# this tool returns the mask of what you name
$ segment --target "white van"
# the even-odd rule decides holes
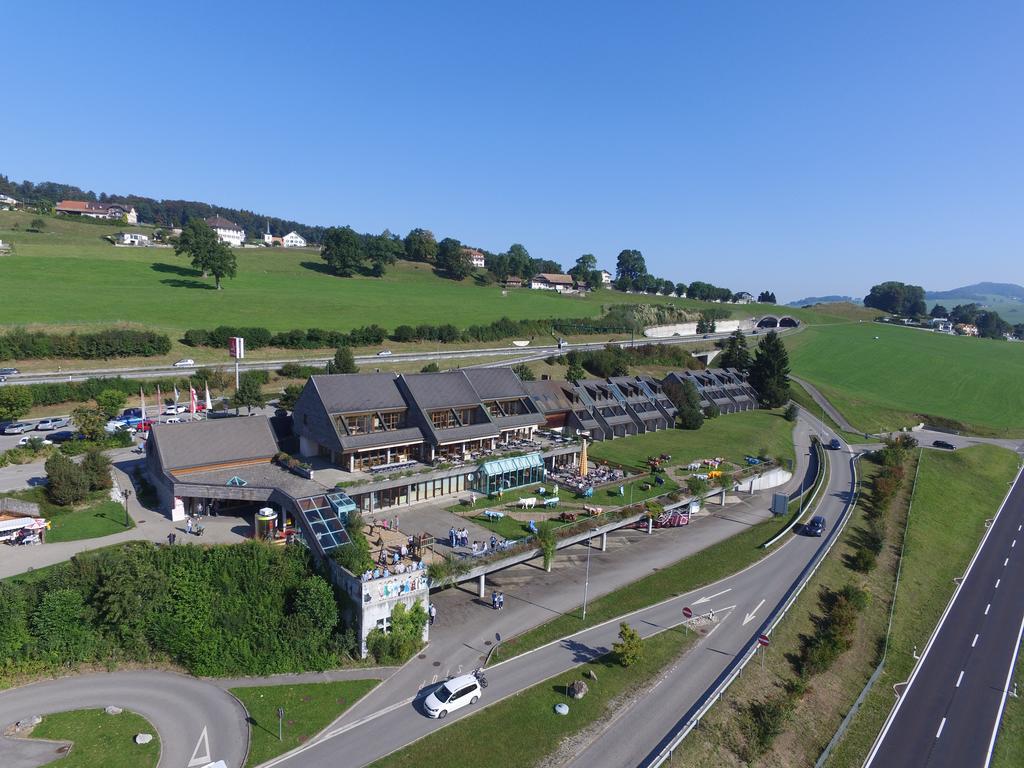
[[[429,717],[439,719],[443,718],[450,712],[475,703],[479,700],[481,693],[481,686],[474,675],[470,674],[456,677],[447,681],[434,690],[424,701],[424,710]]]

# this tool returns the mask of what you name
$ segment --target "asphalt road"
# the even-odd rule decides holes
[[[161,739],[160,768],[196,768],[221,759],[234,768],[243,764],[247,752],[248,734],[244,708],[224,690],[208,682],[172,673],[146,671],[86,675],[42,682],[0,693],[0,728],[31,715],[81,709],[94,709],[114,705],[140,714],[154,726]],[[18,745],[0,737],[0,765],[12,765]]]
[[[1020,474],[975,555],[938,626],[928,642],[904,692],[891,713],[864,766],[904,766],[908,768],[970,768],[989,765],[1024,624],[1024,488]]]

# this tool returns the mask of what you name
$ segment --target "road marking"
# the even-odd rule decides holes
[[[935,738],[938,739],[940,736],[946,722],[946,718],[944,717],[941,722],[937,731]]]
[[[962,670],[961,670],[958,677],[955,687],[959,688],[964,675],[964,671]]]
[[[693,601],[693,604],[696,605],[708,602],[713,599],[717,597],[725,594],[733,590],[729,588],[712,595],[708,596]]]
[[[1001,579],[997,579],[995,585],[995,589],[998,589],[1000,585]]]
[[[1002,567],[1006,567],[1008,563],[1008,557],[1004,559],[1004,566]]]
[[[188,768],[193,768],[196,766],[203,766],[212,762],[210,751],[207,727],[205,725],[188,764]],[[200,754],[200,748],[204,750]]]
[[[1014,539],[1011,544],[1011,548],[1014,548],[1016,544],[1016,539]]]
[[[990,604],[987,604],[984,612],[984,616],[988,614],[990,608]]]
[[[762,599],[754,609],[753,611],[745,615],[743,622],[742,622],[744,626],[755,618],[756,613],[760,608],[766,601],[765,599]]]
[[[979,634],[976,634],[972,642],[971,647],[974,648],[979,638]]]

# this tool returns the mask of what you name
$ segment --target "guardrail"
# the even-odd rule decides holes
[[[653,756],[649,755],[640,765],[644,768],[658,768],[673,756],[674,752],[696,726],[704,715],[720,698],[757,652],[758,644],[757,639],[761,634],[769,635],[785,615],[839,538],[859,498],[857,464],[861,454],[857,454],[850,459],[853,476],[851,497],[844,509],[840,523],[829,538],[822,544],[814,558],[803,570],[797,580],[786,593],[781,604],[777,606],[746,643],[743,650],[720,675],[714,684],[683,717],[662,742],[668,742]]]
[[[774,537],[761,546],[765,549],[769,548],[786,536],[819,501],[819,495],[825,484],[825,479],[828,474],[826,467],[824,448],[820,441],[815,440],[813,444],[816,449],[815,453],[818,461],[818,467],[814,485],[811,490],[811,497],[807,504],[803,506],[799,514],[793,518],[787,526]]]

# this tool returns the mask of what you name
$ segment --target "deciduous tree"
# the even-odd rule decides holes
[[[365,268],[367,258],[362,237],[349,226],[328,228],[325,232],[321,249],[321,257],[338,276],[351,277]]]
[[[19,385],[0,386],[0,421],[14,421],[28,413],[33,404],[32,392],[28,387]]]

